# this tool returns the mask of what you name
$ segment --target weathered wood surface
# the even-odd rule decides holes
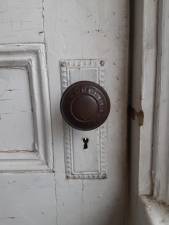
[[[3,43],[13,43],[34,42],[43,42],[44,38],[43,19],[43,7],[42,0],[28,0],[30,1],[24,0],[9,0],[5,1],[1,0],[0,3],[0,25],[1,29],[0,36],[0,42]]]
[[[154,184],[153,191],[154,197],[158,200],[163,202],[169,205],[169,169],[168,171],[169,163],[169,140],[168,136],[169,130],[168,131],[169,123],[168,117],[169,113],[169,65],[168,61],[169,55],[169,44],[168,40],[169,36],[169,2],[166,0],[160,1],[158,28],[158,37],[159,35],[158,42],[158,64],[156,92],[155,119],[154,124],[155,122],[154,138],[153,142],[154,150],[153,154],[154,158],[153,167],[153,172]]]
[[[68,1],[58,0],[38,0],[34,1],[18,0],[0,0],[0,43],[20,43],[45,42],[46,48],[47,66],[49,81],[53,138],[54,166],[55,174],[44,173],[46,174],[36,173],[0,174],[0,194],[1,198],[0,209],[0,224],[5,225],[11,224],[16,225],[24,224],[35,225],[52,225],[56,224],[61,225],[91,225],[95,224],[100,225],[108,225],[113,224],[120,225],[124,225],[125,220],[127,193],[126,130],[127,103],[128,43],[128,7],[129,1],[125,0],[107,0],[103,1],[93,0],[80,1],[72,0]],[[63,145],[63,131],[62,120],[59,109],[59,103],[61,95],[60,82],[59,60],[64,59],[73,59],[75,58],[103,58],[106,63],[105,87],[109,94],[111,99],[111,112],[106,127],[108,135],[106,145],[107,156],[108,178],[104,180],[69,180],[65,179],[64,152]]]
[[[127,178],[126,159],[126,113],[127,91],[127,69],[128,39],[128,1],[122,0],[113,0],[97,1],[99,0],[75,1],[50,0],[44,1],[45,37],[47,48],[47,56],[51,98],[54,150],[55,154],[54,158],[55,162],[56,180],[57,212],[58,224],[67,225],[84,224],[93,225],[124,224],[125,217],[127,186],[126,182]],[[62,120],[59,110],[60,92],[60,74],[58,64],[59,59],[86,58],[99,58],[101,57],[106,60],[105,69],[105,87],[109,94],[111,99],[111,113],[109,117],[107,125],[108,133],[106,147],[108,163],[108,178],[100,181],[96,180],[87,181],[73,180],[65,180]]]

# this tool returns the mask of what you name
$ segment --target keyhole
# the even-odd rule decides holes
[[[83,141],[83,145],[84,143],[83,148],[83,149],[87,149],[88,148],[88,144],[89,140],[88,138],[84,138],[82,139]]]

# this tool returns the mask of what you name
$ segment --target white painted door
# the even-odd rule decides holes
[[[128,0],[34,0],[0,0],[0,131],[0,225],[98,225],[124,225],[126,220],[127,202],[126,122],[127,109],[128,53]],[[91,80],[104,86],[110,97],[111,103],[111,112],[105,124],[97,130],[86,132],[78,131],[63,123],[59,107],[62,91],[72,83],[80,80]],[[83,137],[89,138],[88,150],[83,149]]]

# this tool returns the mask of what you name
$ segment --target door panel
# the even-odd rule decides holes
[[[45,51],[39,51],[35,57],[35,62],[38,58],[38,54],[47,59],[38,65],[36,72],[38,78],[43,77],[36,83],[39,91],[37,96],[41,96],[40,104],[35,100],[32,108],[33,112],[39,109],[40,117],[38,129],[41,135],[39,145],[35,148],[36,156],[40,156],[40,168],[37,164],[33,167],[21,159],[10,171],[3,171],[3,159],[0,153],[0,171],[6,172],[0,174],[0,195],[3,200],[4,204],[0,203],[0,224],[11,224],[16,225],[20,224],[53,225],[87,225],[108,225],[112,224],[121,225],[125,222],[126,201],[127,197],[126,142],[127,107],[128,53],[128,0],[107,0],[103,1],[97,0],[73,0],[67,1],[63,0],[27,1],[14,0],[1,1],[0,28],[5,31],[0,33],[0,44],[11,43],[16,45],[21,44],[40,45]],[[104,140],[104,147],[107,177],[103,179],[84,179],[80,177],[76,179],[67,178],[65,168],[66,164],[65,155],[65,141],[63,121],[60,111],[61,87],[61,79],[60,62],[66,60],[76,60],[94,60],[103,59],[105,63],[104,68],[104,86],[109,95],[111,102],[111,112],[108,119],[104,125],[106,136]],[[93,157],[94,165],[90,162],[86,165],[91,153],[91,151],[84,161],[81,146],[81,133],[76,130],[74,134],[76,139],[76,165],[79,170],[96,169],[96,153]],[[25,134],[27,143],[32,143],[30,128],[25,128]],[[30,107],[30,99],[22,96],[24,102]],[[82,79],[89,79],[90,72],[86,75],[82,74]],[[92,150],[96,148],[97,143],[92,140]],[[22,161],[22,168],[16,170],[16,166]],[[48,83],[44,73],[45,69],[47,71]],[[46,97],[50,94],[50,106]],[[33,127],[37,126],[35,120],[33,120]],[[31,97],[34,90],[30,88]],[[15,120],[19,125],[20,120]],[[87,155],[90,149],[86,150]],[[26,73],[22,71],[24,77]],[[74,83],[77,78],[73,78]],[[52,132],[50,134],[50,124]]]
[[[33,151],[33,145],[34,141],[33,132],[33,117],[31,109],[31,102],[29,88],[28,76],[27,72],[25,68],[12,68],[14,69],[1,68],[0,73],[1,85],[0,104],[1,112],[0,110],[1,116],[1,123],[0,132],[1,140],[0,151],[16,151],[21,149],[24,151]],[[22,135],[26,125],[27,131],[25,135]],[[18,126],[18,119],[20,120],[20,124]],[[22,136],[22,143],[20,138]]]
[[[45,34],[45,38],[47,45],[47,54],[51,101],[53,123],[53,139],[55,148],[54,155],[56,176],[57,214],[58,224],[79,224],[83,225],[87,224],[91,225],[95,224],[99,225],[118,224],[124,224],[124,219],[126,195],[126,114],[127,92],[127,65],[128,43],[128,1],[123,0],[111,1],[112,0],[100,1],[96,0],[92,1],[65,1],[60,0],[56,1],[44,1]],[[64,139],[63,130],[63,122],[59,110],[59,106],[61,95],[59,61],[66,59],[96,59],[102,57],[105,61],[105,87],[111,99],[111,113],[105,127],[107,131],[107,140],[105,143],[105,147],[107,162],[107,179],[99,180],[79,180],[65,179],[64,147],[63,146]]]
[[[19,174],[0,174],[0,197],[1,201],[0,206],[0,224],[3,225],[34,225],[38,224],[44,225],[49,224],[53,225],[56,224],[56,210],[55,191],[54,174],[45,174],[21,173]]]
[[[11,0],[3,1],[1,0],[0,9],[1,9],[0,18],[0,25],[1,29],[0,36],[0,42],[3,43],[20,43],[39,42],[43,42],[44,38],[43,25],[42,10],[43,6],[42,4],[42,0],[28,0],[30,1],[25,0],[21,1],[22,0]]]

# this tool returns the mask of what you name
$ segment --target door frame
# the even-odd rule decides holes
[[[130,2],[131,13],[130,22],[131,22],[130,55],[131,60],[130,65],[130,88],[129,86],[130,94],[129,104],[130,120],[129,132],[130,134],[129,141],[130,163],[129,167],[130,173],[130,202],[129,225],[143,225],[168,224],[169,219],[169,215],[165,213],[165,207],[161,207],[157,202],[149,198],[152,194],[152,148],[153,130],[154,104],[156,96],[155,93],[156,84],[157,64],[158,50],[157,52],[158,34],[159,8],[159,0],[134,0]],[[161,218],[165,218],[166,222],[162,221]]]

